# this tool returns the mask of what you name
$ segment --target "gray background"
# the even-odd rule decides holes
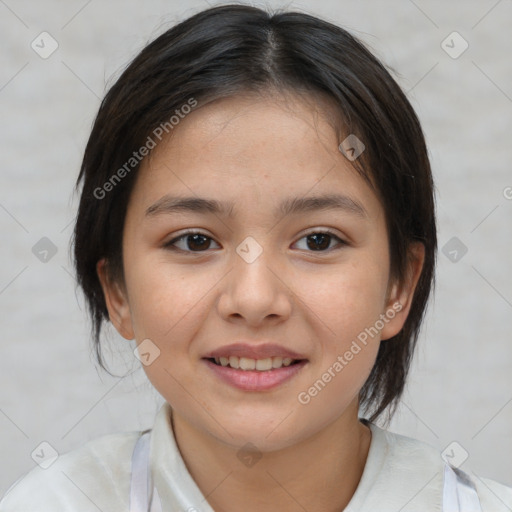
[[[72,190],[93,118],[111,79],[144,45],[174,23],[208,6],[203,0],[184,4],[173,1],[0,1],[0,129],[1,133],[0,200],[0,300],[1,322],[0,389],[0,496],[15,479],[35,465],[30,453],[44,440],[62,453],[103,434],[149,427],[162,399],[151,387],[132,352],[134,346],[111,331],[107,358],[119,374],[135,370],[124,379],[114,379],[96,368],[92,357],[83,299],[76,290],[68,250],[77,199]],[[303,10],[341,24],[363,39],[377,55],[398,72],[397,79],[406,91],[424,126],[437,184],[440,251],[435,299],[429,311],[404,399],[390,429],[425,441],[443,450],[455,440],[458,444],[448,454],[460,461],[468,453],[462,469],[512,485],[512,269],[512,188],[510,129],[512,120],[511,1],[335,1],[321,0],[313,2],[269,2],[265,5]],[[60,46],[45,60],[30,47],[43,30],[49,32]],[[44,263],[31,249],[43,236],[51,240],[58,252]],[[457,59],[447,54],[447,43],[452,53],[462,49],[461,41],[452,37],[440,44],[455,30],[470,44]],[[457,237],[456,245],[441,251],[452,237]],[[461,258],[460,243],[468,249]]]

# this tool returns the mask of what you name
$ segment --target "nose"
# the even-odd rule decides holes
[[[266,323],[279,323],[290,317],[292,309],[292,298],[291,283],[287,283],[282,265],[278,266],[274,257],[264,250],[255,259],[247,258],[242,250],[233,254],[233,267],[226,277],[217,305],[219,314],[226,320],[231,322],[235,321],[242,322],[251,327],[257,327]]]

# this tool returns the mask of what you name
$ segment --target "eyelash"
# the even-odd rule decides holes
[[[199,254],[208,252],[208,249],[204,251],[194,251],[181,249],[175,246],[175,243],[192,235],[200,235],[208,239],[212,240],[214,239],[199,231],[190,230],[184,232],[179,236],[167,242],[163,246],[163,248],[177,252]],[[325,229],[309,232],[303,235],[299,240],[306,238],[309,236],[317,234],[327,235],[337,240],[338,242],[338,247],[330,248],[325,250],[313,251],[307,251],[315,254],[318,253],[328,253],[332,251],[343,247],[349,245],[346,241],[342,240],[341,238],[328,228],[323,228]]]

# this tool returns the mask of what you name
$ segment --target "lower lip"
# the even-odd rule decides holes
[[[219,378],[232,386],[245,391],[261,391],[273,389],[290,379],[295,375],[307,364],[307,359],[289,366],[265,371],[251,370],[241,370],[216,364],[205,358],[206,363]]]

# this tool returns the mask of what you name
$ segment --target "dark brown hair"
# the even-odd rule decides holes
[[[360,394],[361,406],[373,421],[387,409],[390,418],[402,393],[434,279],[435,258],[437,247],[433,183],[425,141],[419,121],[407,98],[385,67],[360,41],[340,27],[307,14],[292,12],[269,13],[252,6],[225,5],[202,11],[168,30],[144,48],[120,76],[103,99],[87,144],[77,184],[83,185],[74,234],[74,254],[78,283],[83,289],[92,321],[94,344],[99,363],[106,370],[101,352],[100,335],[103,322],[108,320],[108,313],[96,269],[97,261],[106,258],[110,275],[122,283],[122,235],[127,205],[139,165],[131,159],[158,127],[165,123],[193,98],[200,106],[212,100],[244,93],[283,90],[305,93],[312,98],[326,97],[335,108],[341,125],[340,142],[349,134],[354,134],[365,144],[365,152],[352,164],[374,188],[383,204],[388,231],[392,276],[403,282],[407,263],[409,243],[420,240],[425,246],[425,262],[404,327],[395,337],[381,343],[376,362]]]

